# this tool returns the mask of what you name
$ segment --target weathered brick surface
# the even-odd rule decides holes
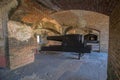
[[[4,46],[0,46],[0,67],[6,67],[6,60],[4,52]]]
[[[9,40],[9,44],[10,58],[10,69],[13,69],[21,67],[34,61],[34,53],[33,49],[35,49],[36,48],[36,44],[34,43],[34,39],[30,39],[27,41],[19,41],[15,39],[11,38]]]
[[[8,24],[9,41],[9,56],[10,54],[9,59],[9,65],[10,69],[15,69],[25,65],[34,61],[34,54],[33,49],[36,48],[36,44],[35,44],[36,42],[34,41],[37,41],[32,38],[33,35],[31,27],[26,25],[19,22],[13,21],[9,21]]]
[[[0,67],[6,67],[6,60],[5,56],[1,56],[0,54]]]
[[[6,60],[4,50],[4,42],[3,33],[2,24],[3,26],[2,21],[2,16],[3,16],[1,12],[0,13],[0,67],[6,67]]]
[[[110,17],[110,32],[109,30],[110,34],[110,36],[109,39],[110,39],[109,42],[110,40],[109,45],[109,58],[108,73],[108,80],[120,80],[120,5],[116,6],[116,7],[112,13]]]

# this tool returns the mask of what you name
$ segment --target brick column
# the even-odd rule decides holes
[[[9,43],[8,39],[8,35],[7,24],[8,16],[7,12],[0,12],[0,67],[8,67],[9,65],[9,46],[8,41]]]
[[[109,43],[109,55],[108,60],[109,58],[108,69],[108,80],[120,80],[120,4],[119,6],[120,3],[120,2],[119,2],[115,9],[113,11],[110,17],[110,26],[109,30],[110,28],[109,34],[110,32]]]

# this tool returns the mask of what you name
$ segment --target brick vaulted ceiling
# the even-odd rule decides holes
[[[35,0],[38,2],[43,4],[44,5],[45,5],[50,8],[58,11],[61,10],[77,10],[75,9],[79,10],[78,9],[82,10],[86,10],[98,12],[102,13],[109,16],[110,15],[112,11],[118,3],[119,0]],[[54,8],[55,7],[57,8]]]

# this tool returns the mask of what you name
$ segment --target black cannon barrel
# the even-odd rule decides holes
[[[62,42],[64,37],[65,36],[49,36],[48,35],[47,40],[60,41]]]
[[[68,34],[63,36],[66,37],[63,39],[67,42],[71,42],[69,44],[73,43],[77,43],[82,42],[82,35],[78,34]]]
[[[47,40],[60,41],[65,41],[68,42],[66,41],[78,42],[82,41],[82,35],[78,34],[66,34],[68,35],[55,36],[49,36],[48,35]]]
[[[61,45],[54,45],[46,46],[42,46],[40,51],[55,51],[70,52],[74,52],[79,53],[78,59],[80,59],[80,55],[84,53],[90,53],[91,51],[91,46],[85,45],[86,44],[82,41],[83,37],[82,35],[78,34],[66,34],[68,35],[54,36],[48,36],[47,39],[50,40],[57,41],[61,41],[62,42]]]

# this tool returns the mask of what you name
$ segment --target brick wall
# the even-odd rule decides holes
[[[34,61],[34,50],[36,47],[36,43],[33,37],[33,32],[30,26],[28,26],[19,22],[9,20],[8,22],[8,26],[9,40],[9,56],[10,54],[9,59],[10,64],[9,65],[10,69],[15,69],[30,63]]]
[[[0,49],[0,67],[6,67],[6,60],[4,52],[4,46],[1,46]]]
[[[36,48],[36,45],[34,41],[36,40],[32,39],[32,38],[27,41],[20,41],[13,38],[9,38],[9,47],[10,61],[10,69],[13,69],[18,68],[30,63],[34,62],[34,50],[32,50]]]
[[[110,29],[109,27],[110,31],[109,30],[110,33],[109,42],[110,40],[109,45],[109,56],[108,71],[108,80],[120,80],[120,5],[116,6],[116,7],[112,13],[112,15],[110,17]]]
[[[8,45],[9,47],[8,42],[8,29],[7,31],[8,27],[7,29],[8,14],[12,7],[13,9],[17,4],[17,0],[8,0],[10,1],[6,0],[1,0],[0,3],[0,67],[8,67],[9,65],[9,49]]]

